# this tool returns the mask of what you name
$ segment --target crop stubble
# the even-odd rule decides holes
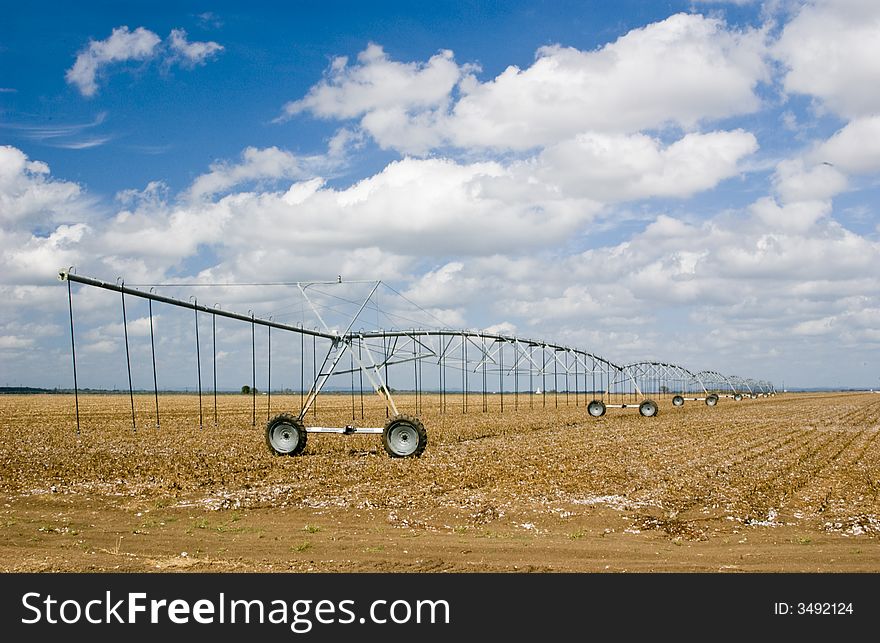
[[[167,395],[160,398],[161,428],[156,430],[152,396],[136,395],[138,432],[132,433],[127,395],[81,396],[82,434],[75,436],[70,396],[0,396],[0,493],[4,502],[0,564],[5,569],[177,569],[200,563],[220,569],[520,569],[601,569],[610,560],[610,569],[832,569],[845,558],[845,569],[878,570],[876,539],[880,531],[880,395],[866,394],[795,394],[738,402],[723,400],[714,410],[694,402],[676,410],[667,401],[657,419],[615,409],[599,420],[587,417],[583,399],[557,400],[520,396],[518,412],[509,397],[502,415],[498,396],[489,396],[490,413],[482,413],[476,394],[463,415],[460,396],[448,395],[446,414],[439,414],[437,396],[424,395],[421,416],[429,432],[429,449],[417,461],[387,458],[377,436],[311,436],[302,457],[272,457],[263,442],[267,397],[258,396],[257,427],[251,426],[251,397],[219,395],[219,424],[214,426],[212,397],[204,397],[204,428],[198,429],[198,399],[191,395]],[[350,424],[352,401],[347,395],[323,396],[307,423]],[[725,549],[751,539],[765,566],[750,567],[744,558],[725,566]],[[360,419],[360,401],[355,399],[356,424],[382,426],[385,411],[373,398],[366,398],[366,419]],[[299,396],[272,395],[272,413],[298,408]],[[641,551],[665,542],[665,565]],[[310,520],[330,524],[312,533],[289,525]],[[285,544],[282,551],[250,542],[268,536]],[[181,559],[179,553],[197,541],[206,548]],[[402,411],[411,412],[414,400],[403,393],[398,401]],[[776,558],[765,552],[774,544],[791,553]],[[133,549],[119,562],[123,537]],[[159,527],[144,515],[166,515]],[[464,562],[476,550],[481,560]],[[809,552],[813,540],[824,548]]]

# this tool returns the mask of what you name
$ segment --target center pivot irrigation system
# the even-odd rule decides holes
[[[300,393],[301,407],[298,413],[285,412],[269,417],[264,428],[267,447],[275,455],[296,455],[304,451],[309,433],[382,435],[383,446],[391,457],[418,457],[426,450],[427,432],[420,418],[425,390],[439,393],[439,413],[467,412],[476,407],[487,413],[491,398],[504,414],[506,393],[508,410],[557,407],[573,402],[593,417],[602,417],[608,408],[637,409],[642,416],[653,417],[659,413],[658,401],[669,397],[676,408],[688,401],[702,401],[714,407],[722,397],[738,400],[775,395],[773,384],[709,371],[694,372],[675,364],[648,361],[619,365],[582,349],[513,335],[443,327],[388,331],[380,320],[377,292],[382,285],[438,322],[442,322],[381,281],[294,282],[281,284],[221,284],[225,286],[293,286],[320,325],[316,329],[257,316],[252,312],[246,315],[200,304],[195,297],[185,300],[156,293],[157,283],[146,291],[128,286],[119,278],[115,284],[75,274],[72,269],[59,271],[59,280],[67,282],[77,428],[80,432],[72,282],[120,293],[133,431],[137,430],[125,296],[148,300],[156,428],[160,428],[155,336],[153,328],[153,302],[194,311],[200,428],[204,425],[201,353],[199,347],[199,316],[210,315],[214,350],[213,369],[214,421],[217,425],[216,320],[220,317],[250,324],[253,371],[253,422],[256,426],[256,326],[268,328],[268,404],[271,409],[272,330],[299,335]],[[352,397],[352,422],[343,427],[305,426],[308,413],[332,378],[349,384]],[[356,426],[356,375],[360,389],[362,420],[364,380],[384,402],[387,417],[383,427]],[[389,383],[392,376],[413,393],[414,413],[400,412]],[[316,301],[318,297],[330,297],[351,307],[338,327],[324,320],[339,309]],[[357,300],[327,294],[334,286],[359,284],[369,294]],[[364,321],[365,313],[376,312],[376,329],[354,329],[356,323]],[[311,341],[311,383],[306,390],[306,337]],[[392,323],[396,315],[382,312]]]

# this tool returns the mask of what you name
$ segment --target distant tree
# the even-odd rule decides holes
[[[666,394],[670,392],[669,387],[665,385],[661,385],[659,391],[662,394]]]
[[[251,392],[251,387],[248,385],[243,385],[241,388],[241,393],[244,394],[250,394]]]

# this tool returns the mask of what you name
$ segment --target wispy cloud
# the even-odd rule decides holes
[[[81,123],[59,123],[37,124],[13,123],[0,123],[0,127],[12,131],[29,140],[36,141],[48,146],[69,149],[85,149],[95,147],[108,142],[115,137],[111,134],[84,136],[91,130],[101,125],[106,121],[107,115],[106,110],[98,113],[92,121]]]
[[[0,93],[16,93],[19,91],[18,90],[14,88],[0,87]]]
[[[140,145],[127,145],[126,148],[139,153],[150,155],[157,155],[164,154],[170,151],[174,146],[170,144]]]
[[[212,28],[220,28],[224,24],[221,18],[215,13],[209,11],[196,15],[196,19],[200,27],[205,29]]]
[[[105,122],[107,115],[106,110],[98,113],[92,121],[84,123],[72,123],[64,124],[60,123],[44,124],[20,124],[6,123],[0,124],[0,126],[18,131],[24,136],[30,139],[40,141],[53,138],[59,138],[75,136],[82,133],[84,131],[100,125]]]
[[[66,149],[72,149],[76,150],[81,149],[87,149],[100,146],[108,142],[114,138],[111,136],[107,136],[103,137],[97,137],[84,139],[76,141],[60,142],[53,145],[56,147]]]

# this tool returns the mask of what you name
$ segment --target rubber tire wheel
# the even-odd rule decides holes
[[[593,400],[587,405],[588,414],[593,417],[601,417],[605,415],[606,411],[606,406],[603,401],[597,400]]]
[[[680,395],[677,395],[672,398],[672,402],[673,406],[679,407],[683,406],[685,402],[684,398]]]
[[[383,446],[388,455],[394,458],[413,458],[420,457],[426,448],[428,439],[425,427],[418,418],[404,414],[399,414],[386,421],[383,433]],[[400,443],[395,444],[396,440],[393,434],[397,428],[409,427],[415,434],[417,439],[414,448],[408,445],[412,450],[405,451],[400,448]],[[408,443],[411,432],[407,431],[402,438],[396,439]]]
[[[293,415],[286,413],[282,413],[272,418],[266,423],[265,438],[266,444],[270,452],[278,456],[294,456],[299,454],[305,449],[308,435],[302,421]],[[290,427],[288,428],[297,435],[297,440],[293,447],[287,450],[280,450],[273,446],[273,437],[278,438],[283,436],[275,435],[276,432],[282,430],[282,426]]]
[[[716,394],[709,394],[705,400],[705,404],[710,407],[714,407],[718,404],[719,398]]]
[[[642,416],[647,417],[656,417],[659,413],[659,407],[654,401],[650,400],[644,400],[639,406],[639,412]]]

